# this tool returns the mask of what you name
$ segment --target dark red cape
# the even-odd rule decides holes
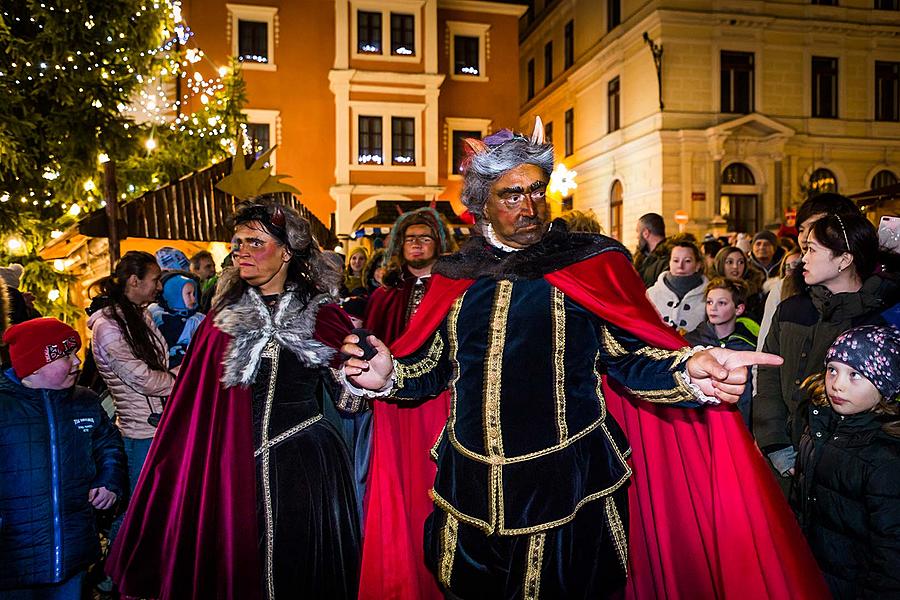
[[[737,410],[730,406],[682,409],[635,400],[604,378],[604,392],[609,410],[623,428],[632,445],[633,486],[629,498],[630,512],[628,597],[637,599],[666,598],[828,598],[828,589],[790,509],[763,458],[753,442]],[[647,299],[644,285],[623,253],[606,252],[544,276],[547,281],[599,317],[613,323],[653,346],[673,350],[685,346],[683,339],[663,323]],[[456,299],[474,282],[468,279],[453,280],[435,274],[430,289],[404,335],[391,346],[396,357],[412,354],[430,338]]]
[[[372,446],[365,502],[363,549],[359,593],[360,600],[438,600],[443,597],[434,578],[424,563],[423,529],[425,520],[434,508],[429,493],[436,475],[436,466],[428,454],[449,415],[449,392],[445,392],[436,398],[416,405],[380,401],[373,403]],[[407,282],[399,288],[380,288],[373,293],[367,306],[365,324],[379,339],[388,344],[398,338],[405,328],[406,312],[412,286]]]
[[[221,600],[262,600],[263,594],[257,530],[256,483],[250,389],[241,387],[225,388],[220,384],[223,358],[231,337],[214,327],[212,314],[207,316],[197,331],[188,350],[105,568],[123,595],[159,599],[207,598]],[[337,348],[352,326],[339,307],[328,305],[321,307],[317,316],[315,339]]]

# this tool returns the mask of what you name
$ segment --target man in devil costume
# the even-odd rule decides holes
[[[648,301],[626,250],[617,241],[598,235],[568,233],[560,219],[548,225],[547,191],[554,155],[538,123],[530,140],[505,129],[481,141],[469,139],[462,200],[476,217],[482,235],[436,265],[431,286],[404,336],[388,348],[373,335],[366,340],[378,353],[365,361],[356,335],[347,336],[342,351],[352,356],[343,367],[346,388],[358,394],[404,399],[435,395],[449,387],[452,413],[432,453],[439,467],[432,492],[436,509],[425,526],[425,557],[449,598],[594,598],[620,595],[624,585],[628,597],[708,598],[719,597],[815,597],[825,593],[819,573],[788,508],[733,406],[743,389],[748,364],[779,365],[780,357],[720,349],[691,349],[662,322]]]
[[[370,427],[362,428],[372,434],[356,443],[358,449],[365,443],[367,451],[357,453],[357,461],[365,457],[367,470],[363,546],[359,593],[360,600],[427,600],[441,597],[440,591],[424,562],[422,544],[422,527],[431,510],[432,503],[428,493],[435,477],[435,466],[428,453],[447,419],[450,405],[449,393],[444,393],[428,402],[378,402],[372,406]],[[383,285],[372,293],[366,309],[365,326],[387,344],[399,338],[421,302],[430,282],[431,271],[438,257],[451,251],[454,243],[448,230],[435,208],[425,207],[402,214],[393,225],[386,255],[389,262]]]

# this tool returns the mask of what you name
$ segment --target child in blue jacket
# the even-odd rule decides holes
[[[80,339],[75,329],[53,318],[38,318],[10,327],[2,337],[8,348],[12,368],[0,373],[0,566],[0,597],[51,597],[65,600],[81,598],[81,587],[87,568],[101,556],[93,511],[111,509],[124,494],[126,478],[125,457],[121,437],[100,406],[98,397],[91,390],[74,385],[78,374]]]

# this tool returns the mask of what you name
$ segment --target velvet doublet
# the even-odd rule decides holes
[[[550,284],[526,257],[531,247],[508,259],[531,270],[503,276],[503,256],[496,256],[494,276],[479,278],[458,298],[434,335],[415,353],[396,362],[394,397],[415,398],[436,394],[449,385],[452,397],[451,416],[433,452],[439,468],[433,491],[436,504],[460,520],[488,532],[509,535],[533,533],[570,522],[585,503],[608,496],[626,483],[632,472],[625,461],[630,449],[623,433],[606,411],[602,378],[606,374],[645,399],[673,404],[693,401],[694,395],[676,374],[685,353],[652,348],[590,312]]]

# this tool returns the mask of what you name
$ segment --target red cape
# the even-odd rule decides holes
[[[428,453],[449,416],[449,392],[445,392],[436,398],[418,405],[379,401],[373,403],[372,446],[364,508],[364,534],[359,594],[360,600],[440,600],[443,596],[424,561],[423,529],[425,520],[434,508],[429,493],[436,475],[436,466]],[[411,286],[405,285],[398,288],[379,288],[370,297],[366,312],[365,325],[378,338],[388,344],[398,338],[404,329]]]
[[[604,393],[610,411],[630,439],[634,473],[630,495],[628,597],[638,599],[665,598],[827,598],[830,594],[787,502],[737,412],[731,405],[694,410],[669,407],[631,398],[613,382],[604,381]],[[546,281],[601,318],[611,322],[651,345],[672,350],[685,346],[683,339],[663,323],[646,297],[643,284],[624,254],[608,251],[545,276]],[[408,356],[424,344],[440,324],[454,302],[474,281],[456,280],[434,275],[432,285],[405,335],[391,346],[396,357]]]
[[[231,337],[214,327],[212,315],[208,315],[196,332],[186,356],[109,557],[105,567],[123,595],[156,599],[213,598],[220,600],[262,600],[263,592],[257,530],[256,481],[250,389],[241,387],[223,388],[221,382],[223,357]],[[321,307],[317,316],[315,339],[336,348],[352,326],[340,309],[328,305]]]

